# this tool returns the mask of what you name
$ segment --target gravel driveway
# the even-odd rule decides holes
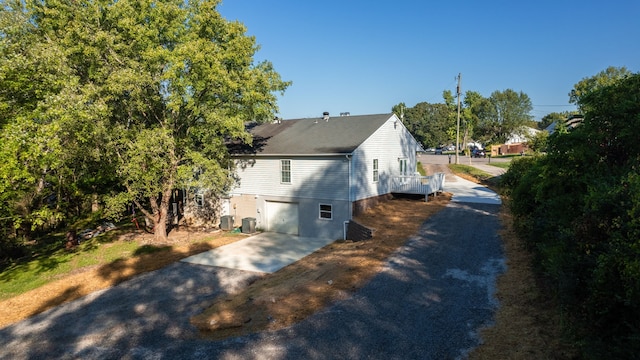
[[[178,263],[48,311],[0,330],[0,359],[114,359],[343,359],[463,359],[469,351],[479,343],[478,329],[491,323],[497,303],[493,296],[496,276],[505,268],[500,239],[497,235],[499,205],[453,202],[422,225],[420,232],[390,258],[384,270],[350,298],[340,301],[309,318],[287,329],[217,342],[199,339],[195,330],[187,321],[190,316],[200,311],[215,297],[248,284],[262,274],[251,272],[183,263]]]

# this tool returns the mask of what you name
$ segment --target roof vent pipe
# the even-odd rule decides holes
[[[323,120],[328,121],[329,119],[329,112],[325,112],[327,111],[323,112]]]

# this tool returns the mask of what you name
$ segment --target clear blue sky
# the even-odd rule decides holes
[[[247,34],[254,36],[261,48],[256,57],[256,61],[269,60],[283,79],[294,82],[279,99],[280,117],[287,119],[321,116],[323,110],[335,115],[347,111],[354,115],[390,112],[393,105],[403,102],[410,108],[419,102],[442,102],[442,91],[447,89],[455,93],[457,74],[462,74],[462,91],[473,90],[487,97],[495,90],[511,89],[524,92],[530,97],[534,106],[532,114],[536,120],[550,112],[575,109],[568,102],[568,93],[579,80],[596,74],[609,66],[625,66],[632,72],[640,72],[640,0],[626,0],[456,1],[406,0],[384,1],[344,0],[309,1],[305,0],[224,0],[218,9],[227,20],[238,20],[247,27]]]

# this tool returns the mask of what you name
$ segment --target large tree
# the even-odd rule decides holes
[[[451,126],[451,112],[449,108],[446,104],[433,104],[426,102],[420,102],[413,107],[405,110],[404,120],[407,127],[412,134],[424,145],[428,147],[435,147],[446,143],[451,139],[448,134],[448,130]]]
[[[166,238],[166,224],[170,198],[173,190],[188,183],[223,192],[231,183],[233,169],[225,145],[225,139],[250,140],[243,124],[248,120],[267,121],[277,112],[276,93],[285,91],[287,85],[268,62],[255,63],[253,58],[258,48],[254,38],[246,35],[242,23],[225,21],[216,10],[219,1],[88,0],[69,2],[27,0],[8,3],[3,11],[12,13],[13,19],[21,19],[23,45],[40,45],[45,60],[59,59],[60,67],[51,66],[51,84],[45,87],[47,96],[35,103],[43,107],[45,116],[23,115],[25,123],[59,124],[59,132],[69,137],[66,141],[85,150],[86,163],[105,163],[104,168],[115,169],[119,186],[111,186],[107,206],[115,215],[132,203],[153,223],[156,237]],[[27,84],[28,68],[17,67],[17,87]],[[5,113],[9,111],[7,106],[0,108]],[[48,52],[49,46],[57,52]]]
[[[392,107],[392,111],[402,116],[405,125],[415,138],[426,147],[436,147],[447,143],[456,136],[454,131],[452,136],[452,129],[455,131],[455,107],[452,107],[453,102],[453,98],[450,91],[443,91],[443,97],[445,103],[432,104],[427,102],[421,102],[408,109],[404,103],[400,103]]]
[[[522,132],[522,128],[530,122],[532,118],[530,114],[532,107],[531,99],[523,92],[517,92],[511,89],[507,89],[503,91],[494,91],[488,99],[488,103],[483,103],[478,120],[477,132],[482,136],[486,142],[493,143],[503,143],[513,134],[518,134]]]
[[[467,91],[464,96],[463,107],[461,113],[461,125],[463,128],[462,143],[465,148],[469,140],[473,138],[476,134],[475,130],[478,126],[480,120],[486,112],[489,106],[489,102],[487,98],[485,98],[479,93],[475,91]]]
[[[615,67],[611,66],[593,76],[584,78],[574,85],[574,87],[569,94],[569,102],[577,105],[582,112],[589,110],[584,108],[587,104],[582,100],[588,94],[613,84],[620,80],[633,74],[625,67]]]
[[[44,229],[58,224],[77,202],[78,188],[74,184],[74,179],[81,177],[82,168],[90,165],[78,160],[91,152],[79,145],[87,144],[85,134],[77,128],[92,112],[86,102],[79,98],[70,85],[75,83],[74,71],[66,59],[65,49],[63,45],[42,34],[23,3],[17,1],[5,4],[0,10],[0,126],[0,214],[3,229],[15,228],[14,232],[6,231],[4,237],[28,237],[31,231],[38,228]],[[92,173],[94,177],[107,167],[95,167]]]

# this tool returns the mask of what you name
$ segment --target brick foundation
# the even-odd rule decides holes
[[[353,205],[353,215],[355,216],[359,215],[363,213],[368,209],[374,207],[379,203],[391,200],[393,196],[389,194],[382,195],[356,201]]]
[[[347,233],[347,239],[354,241],[359,241],[371,239],[373,236],[374,229],[369,228],[356,222],[352,220],[348,222]]]

